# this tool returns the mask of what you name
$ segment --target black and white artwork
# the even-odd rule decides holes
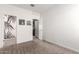
[[[25,25],[25,20],[23,19],[19,19],[19,25]]]
[[[10,15],[5,15],[4,18],[4,39],[16,39],[16,16]]]
[[[31,25],[31,21],[29,19],[27,22],[27,25]]]

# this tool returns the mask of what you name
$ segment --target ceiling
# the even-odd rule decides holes
[[[18,7],[22,8],[27,9],[40,13],[42,13],[50,9],[51,7],[52,9],[53,4],[35,4],[35,7],[31,7],[30,4],[14,4],[12,5]]]

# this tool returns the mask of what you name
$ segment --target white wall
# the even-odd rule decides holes
[[[39,27],[39,39],[43,40],[43,19],[41,14],[40,16]]]
[[[43,30],[44,28],[43,33],[43,39],[48,41],[54,43],[58,44],[62,46],[73,50],[79,52],[79,5],[55,5],[51,8],[52,9],[47,12],[41,15],[43,15]]]
[[[34,14],[34,16],[33,16],[33,12],[29,10],[22,9],[14,6],[8,5],[0,5],[0,49],[3,45],[4,33],[4,26],[3,21],[5,20],[2,20],[2,19],[5,14],[10,15],[18,16],[17,17],[17,43],[20,43],[32,40],[33,39],[32,34],[32,25],[30,26],[26,26],[28,25],[23,26],[19,25],[18,19],[25,19],[27,22],[27,20],[31,20],[31,22],[34,17],[35,16],[36,16],[35,19],[36,17],[39,18],[41,16],[37,15]],[[38,12],[37,14],[39,14]]]

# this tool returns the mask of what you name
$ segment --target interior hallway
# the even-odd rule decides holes
[[[61,47],[57,45],[48,43],[45,41],[40,40],[34,37],[34,40],[32,41],[26,42],[16,45],[14,45],[0,49],[0,53],[5,54],[48,54],[46,53],[50,54],[52,53],[55,54],[61,54],[59,53],[63,54],[67,54],[78,53],[73,51],[72,51],[68,49]]]

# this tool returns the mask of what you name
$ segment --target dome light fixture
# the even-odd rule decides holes
[[[31,7],[35,7],[35,5],[34,4],[30,4]]]

